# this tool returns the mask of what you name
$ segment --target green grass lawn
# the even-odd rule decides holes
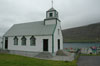
[[[5,54],[0,54],[0,66],[77,66],[76,62],[78,61],[75,60],[71,62],[57,61],[48,60],[44,60],[33,58],[22,56],[17,55]]]

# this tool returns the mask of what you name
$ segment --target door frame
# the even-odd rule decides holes
[[[43,39],[43,51],[48,51],[49,50],[49,46],[48,43],[49,45],[49,40],[47,39]],[[47,44],[46,45],[46,43],[47,43]]]
[[[8,49],[8,37],[5,37],[5,49]]]
[[[58,39],[58,50],[60,50],[60,39]]]

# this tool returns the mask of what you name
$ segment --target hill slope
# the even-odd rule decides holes
[[[100,42],[100,23],[94,23],[96,24],[92,24],[85,26],[79,27],[68,29],[62,30],[63,35],[64,39],[64,42]]]

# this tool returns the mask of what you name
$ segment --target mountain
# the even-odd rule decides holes
[[[74,28],[66,29],[62,30],[64,41],[65,42],[100,42],[100,22],[98,23],[92,24],[84,26]]]

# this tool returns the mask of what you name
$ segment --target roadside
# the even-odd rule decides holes
[[[79,60],[78,58],[78,64],[77,62],[78,66],[100,66],[100,56],[80,56]]]

